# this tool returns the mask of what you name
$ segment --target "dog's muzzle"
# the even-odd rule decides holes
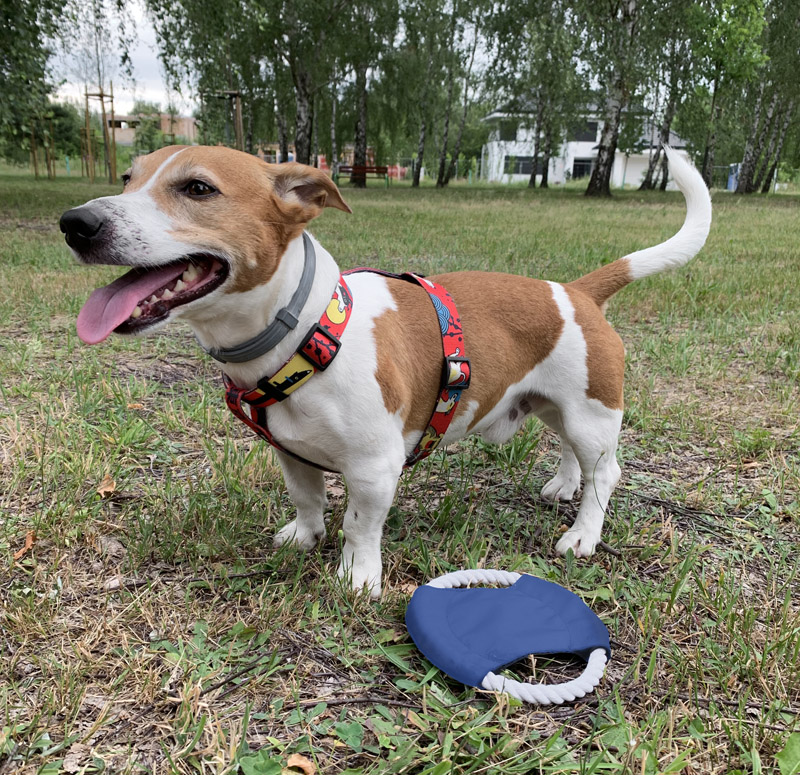
[[[105,223],[104,219],[88,206],[83,206],[66,211],[61,217],[59,223],[60,229],[65,235],[66,243],[74,250],[80,253],[88,251],[92,246],[94,241],[98,239]]]

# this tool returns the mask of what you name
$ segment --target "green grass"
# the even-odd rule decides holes
[[[18,174],[0,176],[0,677],[0,773],[278,773],[296,753],[326,773],[792,773],[800,746],[800,622],[798,610],[800,299],[800,199],[790,196],[742,199],[718,193],[710,242],[689,268],[636,283],[613,300],[608,315],[628,347],[625,421],[619,454],[624,476],[610,503],[604,539],[621,553],[579,561],[555,557],[554,543],[574,507],[544,505],[537,494],[557,463],[555,439],[535,423],[502,448],[473,439],[438,454],[402,479],[385,531],[385,594],[377,604],[343,591],[334,578],[346,494],[339,478],[330,476],[329,538],[316,552],[271,551],[271,535],[293,514],[270,450],[227,415],[217,369],[179,326],[144,340],[114,339],[91,349],[75,339],[74,320],[89,291],[118,272],[74,265],[56,227],[61,210],[115,190],[72,178],[38,183]],[[355,214],[328,211],[311,229],[344,267],[364,264],[429,273],[465,268],[500,270],[565,281],[674,233],[684,216],[680,195],[624,193],[607,202],[585,200],[579,191],[461,186],[445,191],[374,187],[344,193]],[[606,679],[594,695],[566,707],[538,710],[464,687],[433,669],[409,641],[402,617],[412,589],[435,574],[474,565],[524,570],[566,585],[590,603],[610,628],[613,652]],[[577,673],[576,666],[539,660],[534,673],[548,681]],[[35,531],[34,547],[13,563],[29,531]],[[96,492],[107,474],[115,483],[105,498]],[[528,677],[533,666],[520,663],[513,674]]]

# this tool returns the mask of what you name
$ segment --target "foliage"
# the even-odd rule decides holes
[[[52,52],[49,43],[58,26],[63,5],[55,0],[5,0],[0,6],[0,113],[0,152],[7,158],[28,154],[30,123],[47,110],[47,97],[55,87],[48,69],[48,61]]]
[[[161,109],[159,104],[136,100],[131,113],[139,119],[139,123],[136,128],[133,148],[135,154],[147,154],[163,146],[163,134],[161,128]]]

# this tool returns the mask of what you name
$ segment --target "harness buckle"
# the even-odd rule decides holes
[[[257,389],[264,394],[264,399],[269,399],[279,402],[281,402],[290,396],[285,393],[279,388],[270,382],[268,378],[264,378],[257,383]],[[247,402],[254,406],[256,402]]]
[[[317,369],[323,371],[330,365],[338,353],[341,346],[341,341],[318,323],[313,326],[297,351]]]
[[[446,356],[444,362],[442,381],[442,389],[448,388],[458,390],[466,389],[470,386],[471,372],[470,359],[457,356]]]

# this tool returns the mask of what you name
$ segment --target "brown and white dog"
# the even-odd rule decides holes
[[[350,212],[333,182],[319,170],[298,164],[267,165],[253,156],[220,147],[169,147],[136,160],[126,176],[123,194],[100,198],[65,213],[60,224],[77,258],[84,263],[127,266],[138,269],[93,294],[79,316],[78,335],[92,345],[113,332],[135,334],[153,330],[175,317],[187,321],[205,348],[231,348],[261,332],[295,293],[304,264],[303,230],[327,206]],[[680,231],[664,243],[629,255],[566,284],[495,273],[464,271],[432,277],[450,292],[460,313],[473,376],[443,443],[476,433],[497,444],[510,439],[532,413],[558,433],[563,453],[557,474],[542,488],[543,499],[566,502],[576,495],[583,475],[584,490],[575,524],[557,542],[558,553],[590,557],[600,540],[606,505],[621,473],[615,455],[622,417],[624,354],[622,342],[603,316],[606,301],[629,282],[688,262],[704,245],[711,222],[711,202],[705,185],[693,166],[668,150],[671,171],[687,202],[687,216]],[[268,412],[270,430],[286,449],[344,475],[350,495],[343,526],[345,541],[339,571],[357,590],[366,585],[373,596],[381,594],[381,533],[406,458],[425,430],[441,383],[442,349],[439,326],[427,293],[420,286],[368,272],[347,276],[354,306],[337,361]],[[237,386],[249,388],[284,364],[329,303],[341,271],[333,258],[316,240],[317,270],[296,328],[272,350],[248,362],[224,364],[224,370]],[[292,542],[309,549],[325,535],[323,516],[327,501],[322,472],[278,452],[288,490],[297,510],[296,518],[277,532],[275,545]]]

